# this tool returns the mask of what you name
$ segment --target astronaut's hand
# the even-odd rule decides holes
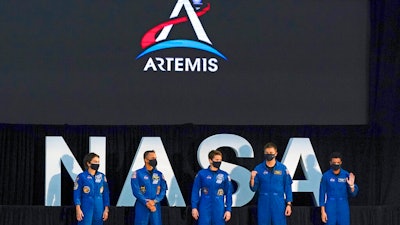
[[[147,200],[146,205],[149,209],[151,206],[155,206],[155,201],[153,200]]]
[[[198,220],[199,216],[199,213],[197,209],[195,208],[193,208],[192,211],[192,217],[196,220]]]
[[[346,178],[346,180],[349,186],[354,186],[355,180],[355,175],[352,173],[350,173],[348,178]]]
[[[251,179],[254,179],[257,174],[257,171],[253,171],[255,170],[251,171]]]
[[[106,210],[104,210],[103,215],[102,219],[103,217],[103,221],[106,221],[108,218],[108,211],[109,213],[108,209]]]
[[[84,216],[84,215],[81,209],[76,209],[76,218],[78,221],[82,221]]]
[[[326,212],[322,212],[321,215],[321,219],[323,223],[327,223],[327,219],[328,220]]]
[[[156,212],[156,206],[150,206],[149,209],[151,212]]]
[[[231,212],[230,211],[226,211],[224,214],[224,219],[226,222],[230,220],[231,218]]]
[[[290,216],[292,212],[292,208],[291,205],[287,205],[285,211],[285,216]]]
[[[151,212],[155,212],[156,210],[155,201],[153,200],[149,200],[146,202],[146,206]]]

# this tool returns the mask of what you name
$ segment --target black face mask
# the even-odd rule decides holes
[[[97,171],[100,165],[98,164],[90,164],[90,168],[96,171]]]
[[[212,161],[212,163],[213,167],[218,168],[220,167],[222,162],[221,161],[219,162]]]
[[[153,167],[154,169],[157,165],[157,160],[155,159],[151,159],[153,160],[149,160],[149,165]]]
[[[332,170],[336,171],[340,169],[341,167],[341,165],[339,164],[332,164],[331,166]]]
[[[275,154],[264,154],[264,158],[268,161],[270,161],[274,159],[275,158]]]

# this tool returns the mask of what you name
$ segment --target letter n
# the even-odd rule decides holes
[[[61,206],[61,162],[69,174],[72,181],[74,181],[77,175],[82,172],[82,169],[64,140],[61,136],[46,136],[45,155],[45,206]],[[90,142],[89,151],[94,152],[100,156],[100,167],[99,171],[105,173],[106,169],[106,147],[105,149],[106,137],[90,137]],[[71,194],[72,196],[72,189]]]

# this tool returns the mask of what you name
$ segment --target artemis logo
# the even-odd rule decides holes
[[[211,53],[227,61],[227,57],[214,48],[201,23],[199,18],[207,13],[211,8],[210,3],[203,4],[201,0],[193,0],[193,7],[189,0],[178,0],[172,12],[168,21],[159,24],[152,28],[142,37],[141,46],[144,51],[135,58],[138,59],[150,53],[166,49],[177,48],[186,48],[195,49]],[[218,58],[206,58],[202,57],[190,58],[178,57],[162,57],[148,58],[143,70],[146,71],[189,72],[216,72],[218,69]],[[188,22],[189,20],[198,39],[199,40],[176,39],[178,40],[166,40],[173,26],[183,23]],[[185,9],[187,16],[178,17],[182,9]]]

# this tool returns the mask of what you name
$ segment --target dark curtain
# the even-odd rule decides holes
[[[377,204],[399,204],[399,195],[390,191],[397,189],[400,185],[400,167],[398,161],[400,155],[399,151],[400,127],[400,36],[400,1],[394,0],[370,0],[371,19],[370,58],[370,123],[373,133],[373,137],[376,150],[371,156],[371,163],[378,169],[375,177],[370,177],[377,183],[386,183],[389,185],[377,186],[375,190],[377,194],[374,198],[372,203]]]
[[[400,135],[400,121],[399,117],[400,105],[400,50],[400,2],[395,0],[371,0],[370,15],[371,20],[370,33],[370,88],[370,123],[374,129],[375,135],[379,136],[394,137]]]

